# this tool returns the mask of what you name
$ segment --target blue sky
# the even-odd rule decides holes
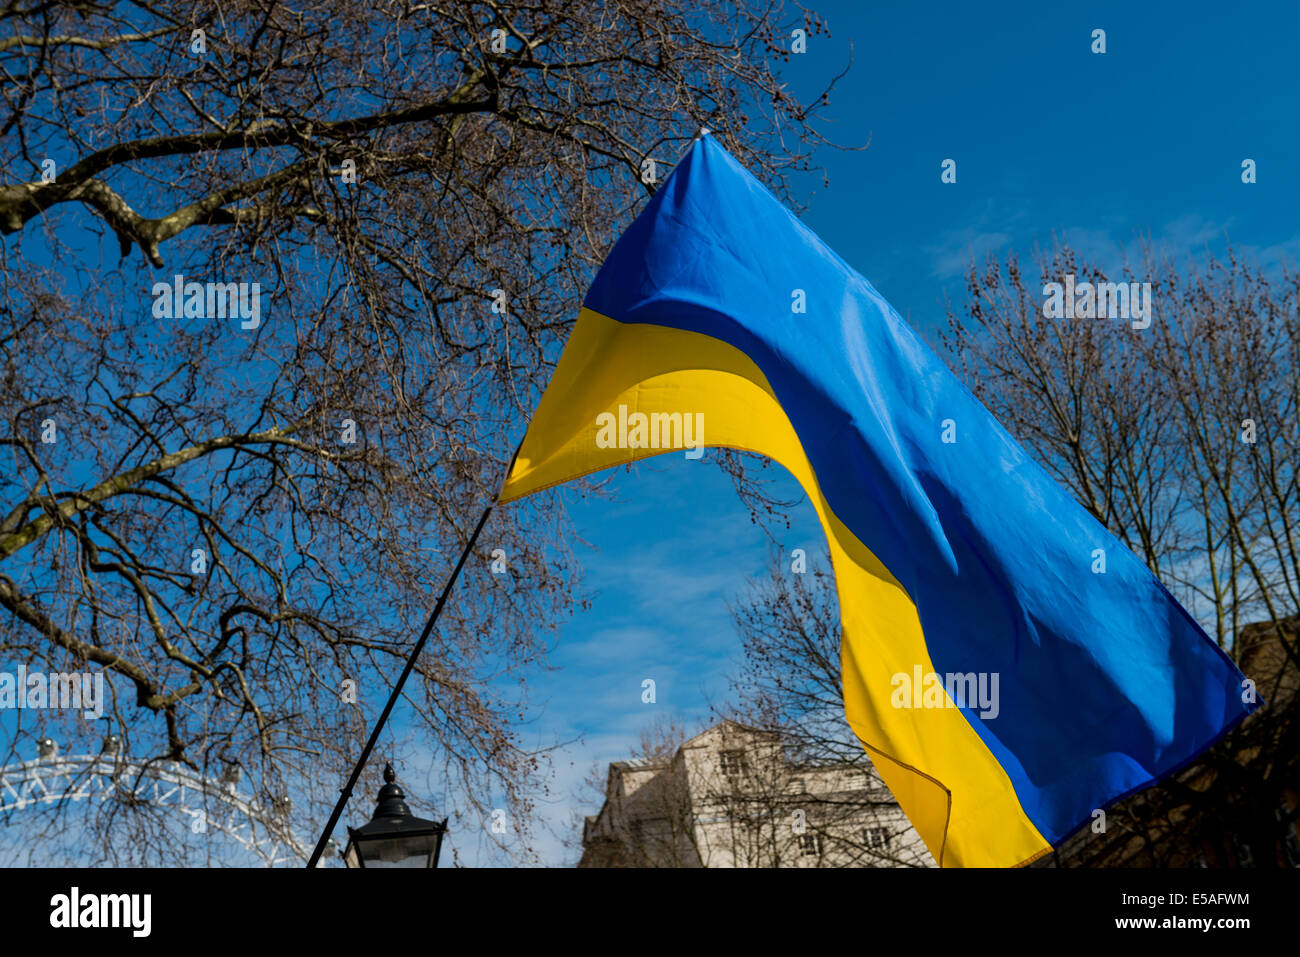
[[[810,94],[854,57],[825,114],[830,139],[865,151],[821,151],[830,187],[814,172],[792,182],[806,222],[931,340],[944,321],[944,302],[964,299],[962,273],[971,256],[1017,251],[1025,259],[1060,235],[1087,255],[1112,265],[1141,233],[1180,257],[1221,250],[1225,239],[1272,268],[1300,253],[1299,216],[1300,121],[1292,46],[1300,28],[1300,7],[1288,3],[1250,5],[1091,3],[938,5],[814,3],[831,25],[832,37],[814,36],[786,70],[793,90]],[[541,748],[571,742],[553,752],[553,781],[541,817],[557,832],[574,814],[595,812],[572,797],[593,763],[626,758],[643,727],[657,715],[672,714],[691,726],[727,697],[727,679],[742,654],[727,607],[766,566],[773,546],[753,524],[709,452],[701,462],[670,454],[614,476],[612,500],[566,493],[578,535],[593,546],[578,549],[595,602],[563,624],[550,657],[552,669],[528,679],[534,710],[521,730],[524,741]],[[780,548],[820,551],[824,538],[807,503],[794,510]],[[450,838],[464,863],[488,863],[480,833],[464,821]],[[545,863],[571,864],[575,855],[545,830],[533,837]],[[401,773],[411,793],[438,793],[414,755]],[[369,815],[373,795],[358,793],[343,820],[355,824]],[[1258,183],[1240,182],[1244,158],[1256,160]],[[944,159],[957,162],[957,183],[939,181]],[[1106,53],[1091,53],[1093,29],[1106,30]],[[801,498],[794,482],[782,473],[778,493]],[[642,702],[642,681],[655,680],[656,703]]]
[[[1015,250],[1025,260],[1056,235],[1109,265],[1142,234],[1179,257],[1222,251],[1224,238],[1271,268],[1297,258],[1300,149],[1291,45],[1300,25],[1300,8],[1281,4],[1219,9],[1193,4],[1064,4],[966,5],[825,3],[815,7],[829,19],[832,38],[812,38],[807,54],[791,58],[791,87],[802,92],[843,67],[852,44],[854,63],[825,113],[833,141],[870,147],[861,152],[822,151],[831,186],[812,174],[795,181],[795,193],[808,204],[802,217],[930,340],[944,321],[944,299],[962,303],[964,269],[972,255]],[[741,650],[726,606],[767,563],[770,547],[710,459],[692,463],[677,452],[615,476],[615,499],[571,500],[577,532],[595,548],[580,553],[596,601],[562,627],[551,661],[556,670],[529,680],[532,696],[542,705],[527,732],[539,745],[581,739],[555,754],[553,798],[542,814],[560,827],[579,806],[569,797],[593,763],[625,758],[655,712],[677,714],[690,725],[724,697]],[[782,547],[820,549],[825,541],[807,502],[794,510]],[[549,864],[571,863],[574,857],[553,838],[539,834],[537,844]],[[657,703],[641,703],[641,681],[656,679]],[[941,163],[957,160],[957,183],[940,183]],[[1257,161],[1257,183],[1241,183],[1244,158]],[[1092,30],[1105,29],[1107,53],[1092,54]],[[797,497],[798,487],[782,472],[784,493]],[[472,862],[470,834],[458,842]]]

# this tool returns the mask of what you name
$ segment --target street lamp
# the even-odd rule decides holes
[[[440,823],[413,817],[405,801],[405,795],[397,784],[391,764],[386,764],[384,771],[385,785],[380,789],[374,815],[369,823],[357,829],[349,828],[349,842],[343,858],[349,868],[401,867],[412,868],[433,868],[437,866],[442,840],[446,830],[446,818]]]

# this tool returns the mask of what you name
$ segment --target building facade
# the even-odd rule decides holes
[[[637,760],[610,763],[602,809],[584,821],[580,867],[934,867],[927,849],[865,756],[861,765],[803,766],[787,760],[778,736],[725,721],[684,742],[669,760],[660,763]]]

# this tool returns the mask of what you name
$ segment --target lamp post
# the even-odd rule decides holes
[[[391,764],[386,764],[384,771],[385,785],[380,789],[374,815],[369,823],[359,828],[349,828],[349,841],[343,856],[348,868],[396,867],[417,868],[436,868],[447,823],[445,818],[441,823],[413,817],[405,801],[405,795],[397,784]]]

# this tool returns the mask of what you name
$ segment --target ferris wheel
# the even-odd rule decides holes
[[[212,830],[225,835],[269,867],[288,865],[300,866],[310,858],[310,849],[297,839],[288,823],[292,805],[288,796],[263,802],[241,789],[240,768],[231,765],[218,777],[209,777],[173,761],[135,761],[122,753],[119,736],[108,735],[99,754],[60,755],[58,743],[47,737],[38,741],[38,755],[34,760],[14,762],[0,768],[0,814],[67,802],[104,802],[114,798],[174,811],[180,820],[187,819],[196,833]]]

